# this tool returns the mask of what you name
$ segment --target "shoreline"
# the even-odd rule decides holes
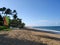
[[[37,28],[30,27],[26,27],[23,29],[31,30],[43,32],[55,34],[60,34],[60,31],[52,30],[47,29]]]

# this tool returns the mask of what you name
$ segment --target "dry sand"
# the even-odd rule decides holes
[[[16,30],[6,31],[0,31],[0,45],[60,45],[60,34],[54,34],[43,32],[31,30],[21,29],[20,30]]]

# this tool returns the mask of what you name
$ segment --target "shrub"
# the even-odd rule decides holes
[[[8,27],[4,26],[0,26],[0,31],[3,30],[10,30]]]

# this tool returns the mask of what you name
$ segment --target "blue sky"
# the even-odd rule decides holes
[[[18,14],[18,17],[22,19],[22,21],[26,23],[26,26],[60,26],[60,0],[0,0],[0,7],[4,7],[9,8],[13,10],[15,10],[13,9],[17,10]]]

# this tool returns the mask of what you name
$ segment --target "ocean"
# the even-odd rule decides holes
[[[60,35],[60,26],[34,26],[33,28],[40,30],[45,31],[56,33],[59,33]]]

